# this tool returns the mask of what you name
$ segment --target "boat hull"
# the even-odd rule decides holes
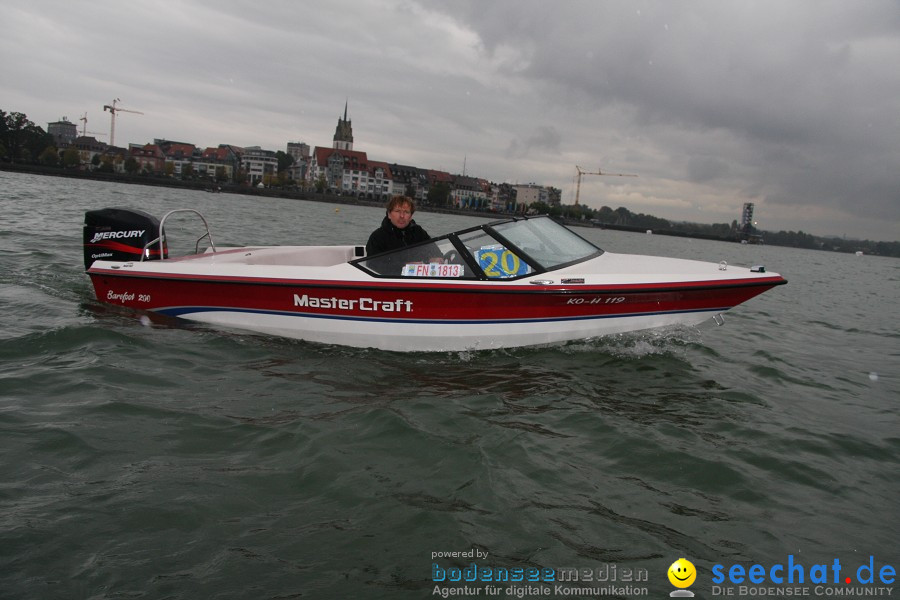
[[[399,280],[350,281],[234,276],[144,271],[138,269],[106,268],[101,263],[88,270],[99,301],[215,325],[317,342],[400,351],[451,351],[513,347],[554,343],[678,324],[696,325],[786,281],[779,276],[667,282],[600,285],[574,285],[521,283],[452,283]]]

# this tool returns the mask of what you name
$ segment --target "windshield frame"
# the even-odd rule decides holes
[[[603,250],[588,240],[546,215],[512,217],[470,227],[397,249],[351,260],[349,263],[371,276],[379,279],[446,280],[512,281],[560,269],[595,258],[603,254]],[[501,231],[519,222],[545,220],[562,229],[567,236],[572,236],[585,245],[594,250],[571,260],[550,265],[542,264],[537,258],[504,235]],[[451,277],[432,276],[411,278],[400,274],[384,273],[370,266],[369,262],[378,259],[390,262],[391,256],[400,259],[405,252],[413,257],[416,252],[429,245],[446,247],[448,241],[456,253],[455,264],[464,264],[465,274]],[[527,264],[526,272],[522,273],[489,276],[476,259],[472,250],[461,240],[468,236],[479,233],[495,240]],[[402,260],[397,260],[395,264],[402,264]],[[554,241],[550,238],[543,243]],[[443,253],[448,256],[450,251]]]

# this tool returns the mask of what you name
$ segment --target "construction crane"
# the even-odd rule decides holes
[[[125,112],[144,115],[144,113],[139,111],[129,110],[116,107],[116,103],[122,101],[118,98],[115,98],[110,105],[104,105],[104,111],[108,110],[111,114],[110,140],[109,145],[114,146],[115,121],[117,112]]]
[[[583,175],[615,176],[632,177],[637,177],[637,174],[613,173],[607,173],[603,172],[598,168],[597,172],[584,171],[581,167],[576,165],[576,188],[575,205],[579,205],[580,192],[580,188]]]
[[[104,136],[108,135],[106,133],[96,132],[90,132],[86,131],[86,125],[88,120],[86,111],[83,116],[79,120],[83,122],[82,133],[81,132],[82,137],[86,136],[87,134]]]

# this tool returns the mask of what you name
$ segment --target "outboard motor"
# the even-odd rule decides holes
[[[140,260],[145,246],[159,237],[159,220],[148,214],[138,210],[119,208],[106,208],[86,212],[83,235],[83,242],[85,269],[87,270],[95,260],[100,259],[119,261]],[[158,243],[147,249],[144,260],[160,259],[160,249]],[[164,244],[163,258],[166,258],[167,252]]]

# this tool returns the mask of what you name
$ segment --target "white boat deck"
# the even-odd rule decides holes
[[[227,264],[324,267],[338,265],[365,255],[364,247],[359,246],[269,246],[262,247],[223,248],[216,252],[209,250],[202,254],[167,259],[172,262],[188,261],[215,264]]]

